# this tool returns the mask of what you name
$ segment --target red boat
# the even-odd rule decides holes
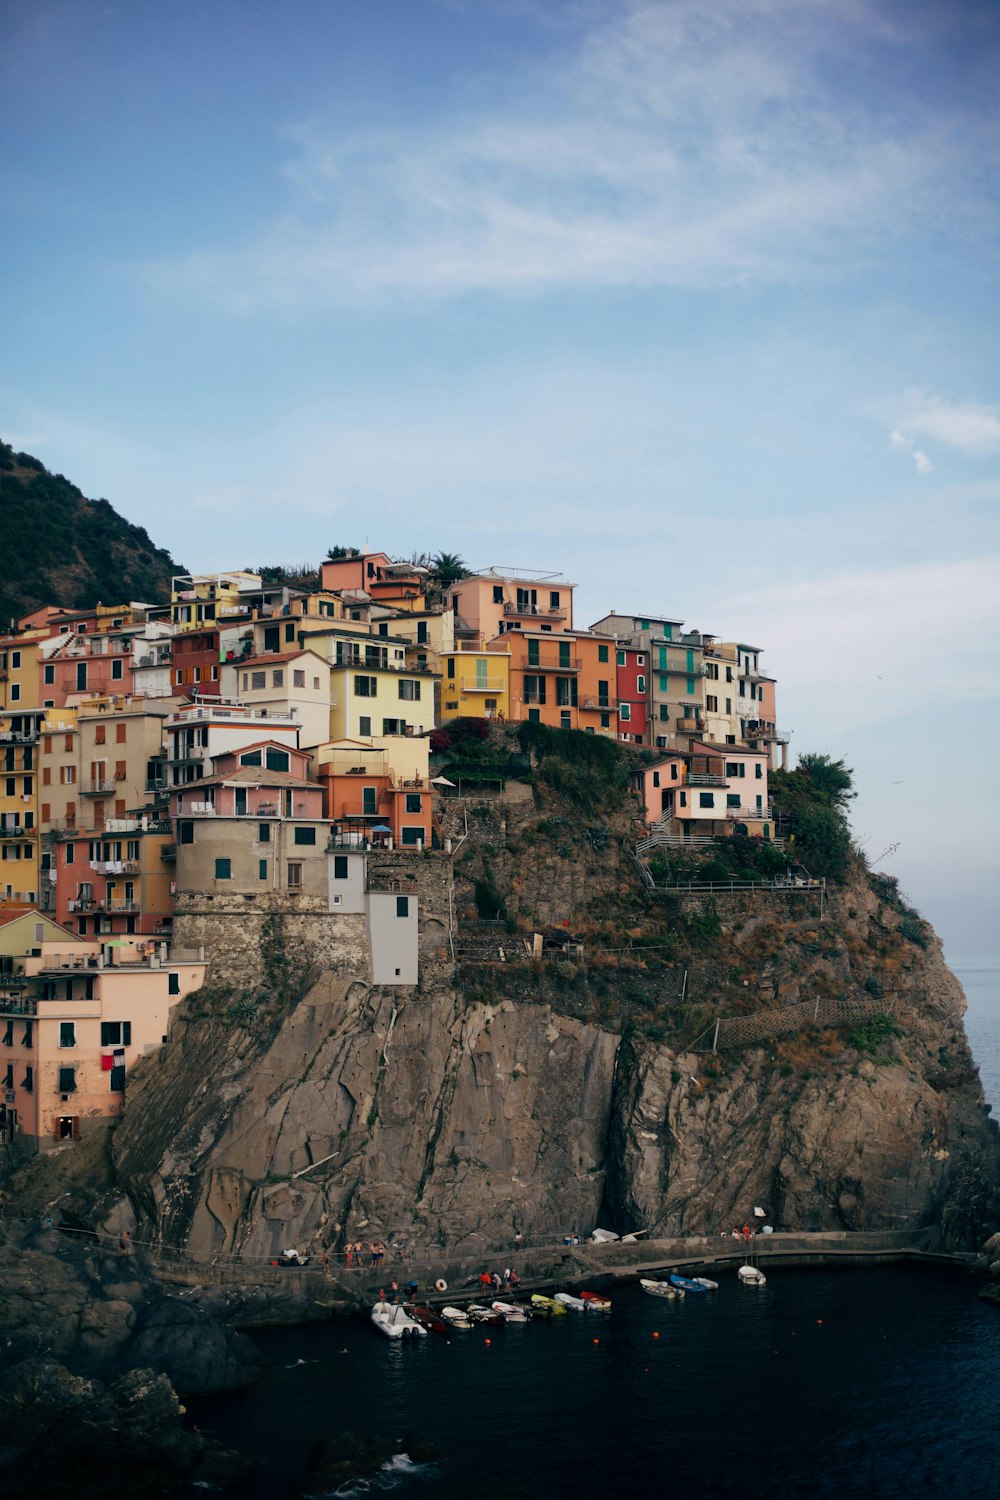
[[[447,1334],[448,1330],[447,1326],[432,1309],[415,1304],[404,1304],[404,1309],[411,1318],[429,1331],[438,1334]]]
[[[580,1299],[590,1304],[595,1309],[606,1310],[610,1310],[611,1306],[611,1300],[603,1295],[590,1291],[581,1291],[579,1294]]]

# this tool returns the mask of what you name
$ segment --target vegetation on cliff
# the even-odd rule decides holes
[[[152,603],[169,603],[171,575],[183,571],[166,550],[156,547],[144,528],[129,523],[104,499],[91,500],[62,475],[50,473],[37,459],[0,442],[0,549],[5,563],[0,581],[0,619],[7,623],[47,603],[83,609],[99,601],[110,604],[134,600]]]

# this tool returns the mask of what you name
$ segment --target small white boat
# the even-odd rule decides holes
[[[555,1293],[554,1301],[568,1308],[572,1308],[576,1310],[584,1311],[588,1311],[588,1303],[583,1299],[564,1292]]]
[[[440,1309],[440,1318],[451,1328],[469,1330],[472,1326],[472,1322],[464,1310],[451,1306],[447,1306]]]
[[[468,1317],[475,1323],[499,1325],[502,1320],[500,1314],[491,1307],[470,1303],[466,1309]]]
[[[415,1337],[426,1337],[428,1331],[419,1323],[408,1315],[402,1306],[379,1302],[371,1309],[371,1319],[375,1327],[389,1338],[396,1339]]]
[[[738,1268],[738,1276],[742,1284],[750,1286],[760,1287],[766,1285],[766,1278],[763,1272],[754,1266],[747,1264]]]
[[[683,1290],[674,1287],[667,1282],[644,1278],[640,1278],[640,1286],[647,1294],[668,1299],[683,1298],[684,1294]]]
[[[695,1277],[691,1278],[695,1284],[707,1291],[719,1289],[719,1283],[706,1277]]]
[[[501,1301],[493,1301],[492,1307],[495,1312],[499,1313],[506,1323],[528,1323],[528,1314],[524,1309],[514,1304]]]

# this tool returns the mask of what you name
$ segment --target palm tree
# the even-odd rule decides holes
[[[448,587],[453,583],[470,576],[470,571],[459,555],[445,552],[440,552],[432,557],[431,564],[437,581],[443,589]]]

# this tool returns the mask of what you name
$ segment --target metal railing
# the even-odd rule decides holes
[[[533,605],[528,602],[521,604],[514,602],[505,602],[503,608],[505,616],[530,617],[537,617],[549,619],[566,619],[568,612],[565,608],[551,606]]]
[[[726,777],[722,775],[710,774],[693,774],[686,777],[685,785],[697,787],[725,788],[728,784]]]
[[[115,781],[106,779],[83,782],[79,785],[79,791],[81,795],[105,795],[113,793],[115,789]]]

